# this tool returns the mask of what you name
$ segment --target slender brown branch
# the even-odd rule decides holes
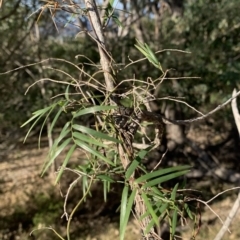
[[[96,4],[94,0],[85,0],[85,4],[88,11],[89,19],[91,23],[98,45],[99,52],[100,56],[100,60],[102,67],[106,85],[106,89],[108,92],[112,92],[114,88],[114,83],[111,74],[112,70],[111,69],[111,61],[109,57],[106,52],[105,42],[103,33],[102,28],[102,26]]]
[[[198,121],[202,120],[206,118],[215,113],[224,107],[228,104],[234,99],[238,96],[240,95],[240,91],[239,90],[236,94],[225,102],[214,109],[206,114],[200,117],[195,118],[186,120],[172,120],[167,118],[163,116],[162,117],[165,123],[168,124],[174,124],[185,125]]]

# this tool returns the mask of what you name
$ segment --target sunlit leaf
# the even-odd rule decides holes
[[[142,196],[144,203],[147,208],[147,209],[149,212],[156,225],[158,226],[159,224],[158,218],[153,208],[151,203],[150,203],[147,195],[143,192],[142,191]]]
[[[25,138],[24,138],[23,142],[25,142],[29,135],[31,131],[36,124],[44,114],[43,114],[39,116],[29,129],[27,133],[26,134]]]
[[[130,216],[133,204],[137,190],[135,189],[133,189],[131,194],[129,198],[128,199],[127,206],[125,206],[124,213],[123,217],[121,214],[122,214],[122,203],[121,205],[120,222],[120,240],[124,240],[124,236],[127,224],[129,220],[129,216]],[[128,188],[125,194],[127,197],[128,192]],[[124,205],[126,203],[125,201]]]
[[[82,134],[78,132],[74,132],[72,133],[73,137],[74,137],[82,141],[90,143],[97,146],[105,147],[105,148],[109,146],[105,145],[99,141],[87,136],[87,135]]]
[[[63,111],[62,109],[64,108],[60,107],[52,122],[50,126],[49,133],[51,134],[54,127],[59,117]],[[67,103],[64,104],[64,105],[65,106]]]
[[[70,133],[71,129],[69,128],[70,124],[70,122],[67,122],[61,131],[58,137],[54,142],[52,148],[50,150],[50,154],[51,156],[53,151],[54,152],[60,142]]]
[[[49,111],[53,106],[54,105],[56,105],[56,103],[55,103],[51,105],[42,109],[38,110],[34,112],[33,111],[33,115],[40,115]]]
[[[185,171],[181,171],[169,174],[162,177],[157,178],[148,182],[146,184],[145,183],[143,187],[145,188],[154,186],[170,180],[186,174],[190,171],[188,170],[183,170]]]
[[[107,182],[115,182],[112,178],[107,175],[99,174],[101,175],[97,175],[97,178],[101,180],[103,180]]]
[[[34,115],[28,120],[23,124],[20,126],[23,127],[28,124],[28,123],[32,121],[36,118],[40,116],[40,117],[46,113],[44,111],[44,113],[37,115],[39,114]]]
[[[164,197],[164,194],[160,191],[159,190],[157,187],[152,187],[151,189],[157,196]]]
[[[137,43],[136,45],[135,43],[135,47],[147,58],[149,62],[153,64],[155,67],[159,69],[163,72],[161,65],[157,59],[155,54],[154,53],[146,43],[144,44],[137,40],[136,39]]]
[[[74,124],[72,126],[74,129],[84,133],[89,134],[95,137],[96,138],[103,139],[118,143],[122,143],[119,140],[101,132],[99,132],[90,128],[80,125]]]
[[[49,117],[49,116],[54,109],[54,108],[56,105],[51,109],[50,110],[46,116],[43,122],[39,133],[38,142],[38,146],[40,149],[40,144],[42,132],[45,124],[47,120]]]
[[[122,192],[121,204],[120,213],[120,236],[122,231],[125,215],[126,215],[127,202],[128,196],[129,186],[125,185]]]
[[[50,158],[48,162],[44,168],[41,175],[42,177],[43,175],[50,166],[51,165],[52,165],[57,156],[60,154],[71,141],[73,139],[69,138],[67,139],[53,152],[52,153],[50,156]]]
[[[133,173],[137,168],[140,162],[139,162],[137,158],[135,158],[131,163],[127,169],[127,170],[125,174],[126,180],[128,180],[131,176]]]
[[[175,201],[176,197],[176,195],[179,183],[177,183],[171,192],[171,200],[174,201]]]
[[[76,112],[75,114],[74,112],[73,118],[74,118],[84,115],[97,112],[102,111],[110,110],[116,108],[116,106],[92,106],[94,107],[85,108]]]
[[[77,139],[75,139],[75,143],[81,148],[85,150],[91,154],[92,154],[98,157],[107,163],[113,166],[115,166],[115,164],[111,161],[105,157],[97,151],[89,146],[89,145]]]
[[[173,213],[172,218],[170,229],[170,232],[172,236],[172,238],[175,234],[177,223],[177,219],[178,213],[177,209],[174,209]]]
[[[131,163],[127,169],[125,175],[126,179],[128,180],[133,173],[136,169],[142,160],[146,155],[149,151],[150,150],[144,150],[146,149],[142,150],[138,153],[138,155]]]
[[[35,121],[29,129],[25,137],[23,142],[25,142],[28,136],[33,128],[43,115],[56,106],[56,104],[52,104],[52,105],[43,109],[41,109],[37,111],[34,112],[32,117],[22,125],[20,126],[23,127],[35,119],[36,119]]]
[[[135,180],[137,184],[138,183],[142,182],[152,179],[150,178],[154,178],[159,177],[168,173],[174,172],[182,170],[185,170],[190,168],[190,166],[186,165],[184,166],[179,166],[173,167],[162,169],[148,173],[142,176]]]

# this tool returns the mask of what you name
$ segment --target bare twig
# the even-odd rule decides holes
[[[163,159],[167,153],[168,152],[168,148],[165,152],[165,154],[164,152],[161,158],[157,164],[156,165],[151,172],[152,172],[157,169],[160,164],[161,164]]]
[[[111,75],[112,70],[111,69],[111,61],[108,55],[106,50],[104,37],[101,23],[100,18],[95,1],[93,0],[85,0],[85,4],[88,11],[89,19],[91,23],[97,42],[100,56],[100,60],[104,74],[104,75],[107,91],[112,92],[114,88],[114,83],[112,78]]]
[[[199,202],[200,202],[209,208],[212,213],[213,211],[213,213],[221,222],[223,225],[223,220],[222,219],[209,205],[209,203],[208,205],[206,201],[203,201],[199,199],[194,199]],[[230,232],[229,229],[228,231]]]
[[[240,185],[239,187],[234,187],[223,191],[219,193],[209,200],[205,202],[208,204],[221,195],[229,191],[236,190],[236,189],[240,189]]]
[[[168,124],[172,124],[170,123],[175,124],[184,125],[189,124],[193,122],[199,121],[204,119],[215,113],[224,107],[228,104],[234,99],[238,96],[240,95],[240,91],[239,90],[236,94],[225,102],[214,109],[206,114],[200,117],[195,118],[186,120],[172,120],[167,118],[163,116],[162,117],[165,123]]]

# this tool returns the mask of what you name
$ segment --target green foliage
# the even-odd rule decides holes
[[[239,15],[240,7],[237,0],[233,1],[222,0],[220,1],[194,1],[190,0],[185,3],[184,16],[175,23],[171,17],[164,16],[161,30],[162,34],[160,42],[162,49],[179,49],[192,52],[189,54],[176,53],[168,51],[160,55],[160,61],[164,67],[177,69],[174,71],[170,71],[169,76],[179,77],[194,76],[202,78],[197,80],[189,80],[183,81],[174,88],[169,87],[171,83],[164,85],[161,90],[173,94],[180,96],[184,96],[187,101],[195,106],[204,106],[205,111],[220,103],[225,98],[229,97],[233,88],[239,85],[237,75],[239,75],[240,66],[237,61],[239,50],[239,41],[237,40],[239,35],[239,23],[240,19]]]
[[[137,43],[135,46],[148,60],[151,63],[163,73],[165,72],[162,69],[161,65],[157,59],[156,55],[153,52],[150,48],[146,43],[144,44],[140,42],[137,40],[138,45]]]
[[[72,145],[68,151],[57,177],[56,182],[57,183],[63,171],[67,165],[70,158],[76,148],[79,147],[86,151],[95,157],[97,157],[109,164],[114,166],[115,164],[110,160],[98,152],[98,147],[108,148],[108,145],[103,144],[103,140],[107,140],[112,142],[119,143],[119,140],[104,133],[99,131],[94,130],[78,124],[75,124],[75,120],[81,116],[86,115],[92,113],[96,113],[100,111],[107,111],[111,110],[115,108],[115,106],[99,106],[87,107],[87,108],[82,105],[82,108],[78,109],[76,112],[72,112],[72,120],[66,123],[58,137],[55,141],[52,147],[49,152],[48,160],[43,168],[42,175],[46,172],[53,163],[58,156],[68,147]],[[50,130],[52,130],[58,118],[64,109],[68,108],[68,104],[72,103],[67,100],[63,103],[61,99],[60,102],[54,103],[48,107],[37,111],[32,114],[35,115],[22,125],[22,127],[33,121],[34,122],[27,133],[25,141],[28,136],[31,130],[42,117],[46,114],[45,121],[44,119],[43,125],[45,124],[46,120],[49,116],[54,108],[58,106],[61,108],[56,115],[52,124]],[[40,130],[39,139],[41,138],[41,132]]]

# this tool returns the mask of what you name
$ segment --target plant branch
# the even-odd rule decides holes
[[[200,117],[195,118],[186,120],[172,120],[167,118],[163,116],[162,117],[165,123],[167,124],[171,124],[171,123],[173,124],[186,125],[190,123],[202,120],[206,118],[215,113],[224,107],[228,104],[234,99],[238,96],[240,95],[240,91],[239,90],[236,94],[225,102],[214,109],[206,114]]]
[[[107,53],[106,47],[105,46],[105,42],[103,33],[102,26],[96,4],[94,0],[85,0],[86,9],[88,10],[89,19],[91,23],[97,42],[100,56],[100,62],[102,67],[106,85],[106,89],[108,92],[112,92],[114,88],[114,81],[111,75],[112,72],[111,67],[111,61],[112,61]]]

